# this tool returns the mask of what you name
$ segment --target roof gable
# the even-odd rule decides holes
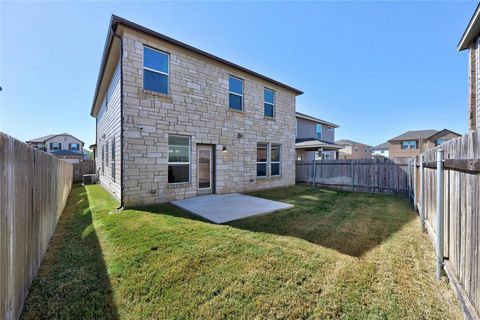
[[[322,124],[335,128],[338,128],[339,126],[339,125],[311,116],[308,115],[303,113],[297,112],[296,113],[296,117],[308,120]]]
[[[430,129],[426,130],[414,130],[408,131],[404,133],[389,140],[387,141],[389,142],[394,141],[413,140],[426,139],[438,132],[438,130]]]

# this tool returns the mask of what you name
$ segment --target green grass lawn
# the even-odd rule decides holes
[[[94,186],[73,188],[44,260],[26,301],[23,319],[231,319],[273,319],[461,319],[461,313],[448,283],[435,281],[434,250],[427,236],[419,232],[418,219],[405,199],[398,197],[336,191],[315,188],[294,187],[257,192],[253,195],[295,204],[295,208],[263,216],[251,218],[224,225],[213,225],[167,204],[140,210],[130,210],[114,213],[117,203],[101,186]]]

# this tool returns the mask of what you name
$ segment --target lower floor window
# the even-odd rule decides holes
[[[258,143],[257,146],[257,177],[266,177],[267,175],[267,165],[268,163],[267,158],[268,148],[268,144],[264,143]]]
[[[274,176],[279,176],[280,174],[280,145],[278,144],[272,144],[271,147],[271,153],[270,151],[271,159],[271,175]]]
[[[279,144],[257,143],[257,177],[278,176],[281,174],[281,145]]]
[[[190,137],[187,136],[169,135],[168,140],[168,183],[179,183],[190,182],[190,165],[191,161],[190,141]]]

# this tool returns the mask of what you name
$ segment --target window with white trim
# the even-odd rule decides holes
[[[69,146],[69,150],[74,151],[80,151],[80,144],[78,143],[70,143]]]
[[[265,88],[264,89],[264,116],[273,118],[275,113],[275,91]]]
[[[50,150],[59,150],[63,149],[61,147],[61,143],[57,142],[54,142],[50,143]]]
[[[239,78],[233,76],[229,76],[229,108],[241,111],[243,110],[243,80]]]
[[[408,140],[410,141],[402,141],[401,144],[401,149],[416,149],[417,147],[417,141],[413,140]]]
[[[169,54],[165,52],[148,47],[144,45],[143,64],[143,88],[146,90],[152,91],[164,94],[169,94]]]
[[[281,168],[280,169],[281,159],[281,145],[279,144],[271,144],[270,159],[270,165],[271,169],[270,172],[271,176],[279,176]]]
[[[316,139],[321,140],[322,138],[322,125],[320,124],[316,124]]]
[[[185,183],[190,182],[191,149],[190,138],[189,136],[170,135],[168,137],[168,183],[174,184],[175,183]]]
[[[267,176],[268,156],[268,144],[266,143],[257,143],[257,177],[265,177]]]

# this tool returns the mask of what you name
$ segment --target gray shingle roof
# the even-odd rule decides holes
[[[369,145],[362,143],[346,139],[339,139],[341,140],[337,140],[334,142],[338,145],[342,145],[343,146],[347,145],[358,144],[367,146],[371,147]]]
[[[330,126],[338,129],[339,125],[323,120],[306,114],[298,112],[296,112],[296,117],[298,117],[306,119]]]
[[[385,142],[374,147],[373,149],[388,149],[389,147],[389,142],[387,142],[389,141]]]
[[[408,131],[404,133],[389,140],[390,141],[413,140],[418,140],[421,138],[425,139],[430,137],[438,132],[438,130],[430,129],[426,130],[414,130]]]
[[[72,137],[82,142],[82,147],[84,144],[84,142],[68,133],[61,133],[59,134],[51,134],[44,136],[36,138],[26,141],[28,143],[43,143],[48,140],[56,136],[65,135],[71,136]]]
[[[313,138],[307,138],[305,139],[296,139],[295,149],[308,148],[327,148],[331,150],[335,150],[340,149],[343,147],[326,141]]]

